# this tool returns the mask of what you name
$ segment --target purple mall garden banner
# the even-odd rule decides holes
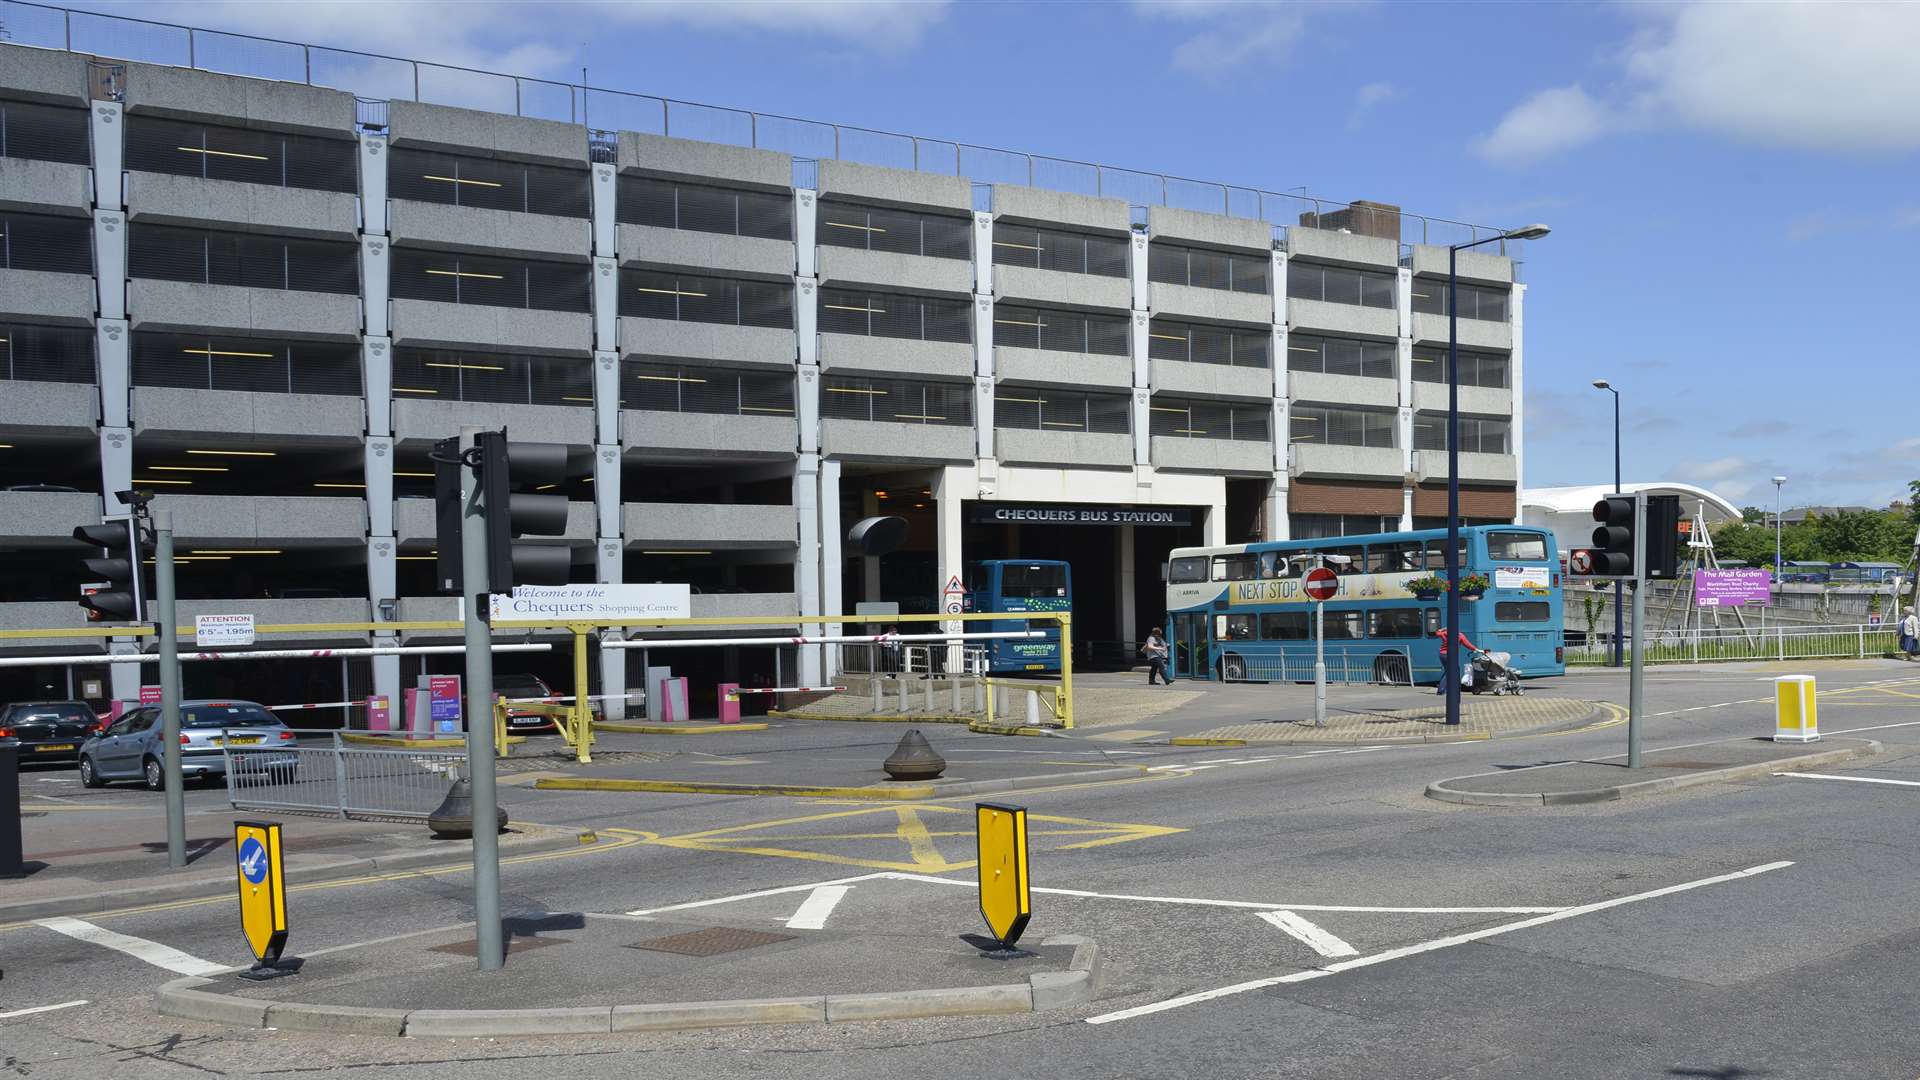
[[[1764,568],[1739,568],[1714,570],[1702,569],[1696,573],[1695,605],[1701,607],[1739,606],[1748,604],[1767,605],[1770,600],[1770,586],[1771,572]]]

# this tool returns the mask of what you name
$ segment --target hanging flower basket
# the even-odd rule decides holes
[[[1460,594],[1462,599],[1471,600],[1477,599],[1484,595],[1490,584],[1487,578],[1483,575],[1473,574],[1462,578],[1460,585]]]
[[[1404,586],[1418,599],[1428,601],[1436,599],[1448,589],[1448,581],[1444,578],[1434,574],[1409,580]]]

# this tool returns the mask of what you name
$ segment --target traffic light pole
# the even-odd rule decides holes
[[[168,863],[170,869],[185,868],[184,797],[180,750],[180,722],[181,678],[177,652],[174,541],[170,510],[156,510],[151,513],[156,538],[155,603],[156,634],[159,646],[159,675],[161,690],[162,736]],[[137,534],[133,549],[135,590],[140,576]]]
[[[472,836],[475,892],[476,952],[480,971],[494,971],[504,966],[500,896],[494,730],[492,715],[493,684],[489,600],[486,482],[469,462],[477,459],[477,435],[483,428],[464,427],[459,440],[460,469],[462,569],[465,595],[464,630],[467,707],[467,773],[472,795]]]
[[[1633,770],[1641,767],[1641,743],[1643,708],[1643,684],[1645,643],[1644,624],[1647,581],[1647,522],[1648,496],[1644,490],[1633,495],[1634,515],[1633,595],[1632,604],[1628,740],[1628,767]]]

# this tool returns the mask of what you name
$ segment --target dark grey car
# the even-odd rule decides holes
[[[17,745],[20,764],[36,761],[75,761],[78,757],[81,744],[100,729],[99,719],[89,706],[79,701],[19,703],[0,706],[0,744]]]
[[[249,769],[292,773],[297,767],[293,732],[261,704],[230,700],[194,700],[181,703],[181,764],[183,779],[209,778],[225,776],[224,744],[239,747],[286,747],[287,753],[248,753],[243,759]],[[148,705],[128,712],[80,747],[80,776],[84,786],[98,787],[115,780],[141,780],[151,791],[164,789],[162,731],[159,707]]]

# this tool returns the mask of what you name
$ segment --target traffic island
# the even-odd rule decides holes
[[[1088,938],[1061,934],[1027,946],[1030,956],[993,960],[962,935],[801,931],[766,922],[762,928],[596,914],[560,913],[509,920],[507,966],[495,973],[476,970],[472,924],[385,939],[313,956],[297,976],[266,983],[245,982],[233,972],[174,980],[155,991],[160,1014],[224,1025],[301,1032],[421,1038],[601,1034],[736,1026],[1028,1013],[1074,1006],[1097,996],[1101,977],[1100,948]],[[753,997],[733,996],[748,987]]]
[[[1305,745],[1379,745],[1478,741],[1574,730],[1616,723],[1625,715],[1612,703],[1539,695],[1463,698],[1459,725],[1447,725],[1442,703],[1398,709],[1330,712],[1325,726],[1316,726],[1311,718],[1264,720],[1226,725],[1169,740],[1175,746]]]
[[[1641,769],[1627,769],[1625,755],[1565,762],[1549,762],[1537,766],[1470,775],[1436,782],[1425,788],[1428,798],[1454,803],[1491,806],[1543,806],[1585,804],[1667,792],[1695,786],[1826,766],[1878,753],[1881,744],[1869,739],[1827,738],[1812,744],[1776,742],[1769,738],[1741,738],[1646,752]]]

